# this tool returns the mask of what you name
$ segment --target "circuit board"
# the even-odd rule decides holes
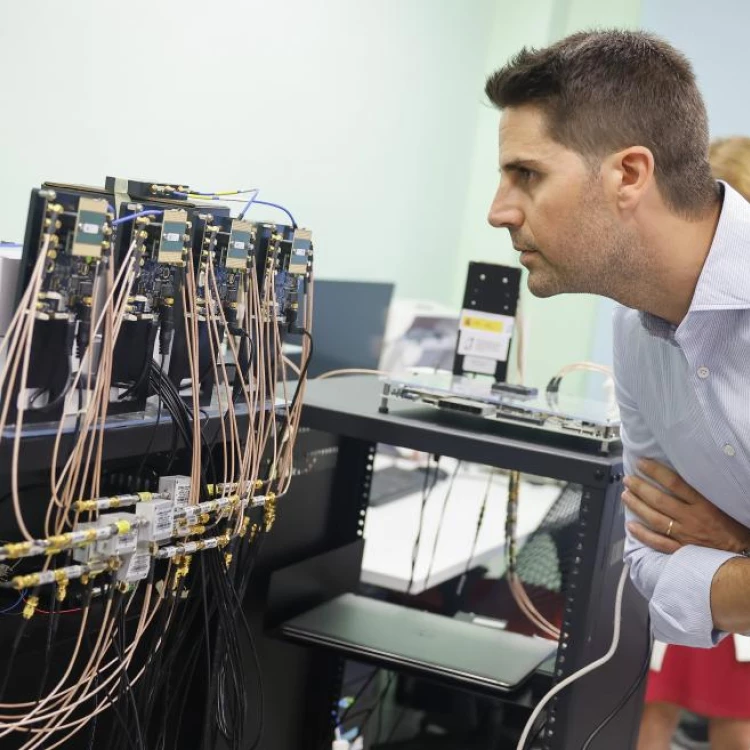
[[[91,304],[95,278],[103,249],[108,247],[105,233],[111,233],[108,223],[108,206],[105,200],[70,195],[66,196],[57,196],[57,203],[46,202],[45,219],[54,230],[47,243],[43,234],[40,240],[40,253],[47,244],[45,265],[36,307],[36,317],[41,320],[64,319],[74,319],[82,303]]]
[[[133,285],[133,293],[129,302],[129,310],[125,320],[145,320],[152,319],[159,311],[165,300],[173,299],[182,287],[183,268],[170,265],[166,265],[151,259],[145,259],[140,272]]]

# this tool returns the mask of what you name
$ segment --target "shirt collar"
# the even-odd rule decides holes
[[[719,181],[723,198],[721,211],[714,237],[698,281],[686,318],[694,311],[750,309],[750,204],[735,190],[725,182]],[[677,326],[649,313],[639,311],[641,323],[650,334],[666,339],[673,343]]]
[[[736,191],[727,184],[720,181],[723,191],[723,203],[715,234],[700,276],[687,315],[694,311],[744,309],[750,308],[750,204]]]

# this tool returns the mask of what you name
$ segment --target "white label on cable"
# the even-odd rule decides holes
[[[164,240],[171,242],[175,242],[179,241],[180,237],[180,234],[175,232],[168,232],[170,233],[165,233],[164,238]]]
[[[465,356],[463,362],[463,367],[464,371],[482,374],[494,375],[497,364],[497,360],[482,357],[472,356]]]
[[[660,672],[663,664],[667,649],[667,644],[659,641],[655,639],[653,646],[650,666],[652,671]]]
[[[98,225],[91,223],[83,223],[80,227],[82,233],[87,234],[98,234],[100,230]]]
[[[483,357],[505,362],[508,358],[511,337],[509,333],[490,333],[477,330],[464,330],[459,331],[459,343],[457,351],[459,355]]]
[[[745,635],[735,634],[733,636],[736,660],[739,662],[750,662],[750,637]]]

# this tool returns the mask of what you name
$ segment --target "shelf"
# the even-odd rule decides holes
[[[507,694],[520,688],[557,650],[557,642],[484,627],[464,621],[413,609],[366,597],[347,593],[281,624],[280,633],[287,640],[308,645],[315,645],[334,650],[350,658],[371,662],[387,668],[407,670],[419,676],[443,681],[453,686],[495,694]]]
[[[529,430],[464,414],[445,412],[429,407],[394,403],[387,414],[379,412],[383,383],[375,376],[352,376],[320,381],[312,380],[306,387],[302,424],[311,428],[365,441],[384,443],[502,468],[513,468],[522,472],[603,488],[609,484],[611,475],[621,470],[622,459],[615,448],[609,456],[591,452],[591,446],[572,445],[555,435],[554,444],[546,443],[539,430]]]
[[[173,428],[172,421],[165,408],[158,409],[153,396],[145,411],[107,416],[105,424],[106,438],[104,442],[103,458],[107,460],[141,455],[145,446],[150,445],[150,452],[155,453],[172,449],[174,443],[179,448],[183,447],[183,441]],[[54,445],[58,428],[58,422],[24,424],[21,436],[21,447],[18,464],[19,472],[48,470],[52,462]],[[215,396],[213,402],[201,409],[202,435],[210,445],[220,437],[220,424],[222,416]],[[63,427],[57,464],[61,465],[66,460],[78,430],[75,417],[68,416]],[[0,473],[7,472],[12,462],[14,427],[8,426],[0,439]],[[234,405],[241,431],[248,426],[248,413],[246,404],[242,401]],[[283,407],[283,401],[277,401],[276,409]]]

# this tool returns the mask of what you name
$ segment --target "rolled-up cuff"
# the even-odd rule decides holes
[[[650,602],[650,610],[653,632],[656,639],[669,643],[700,648],[712,648],[727,634],[714,628],[710,602],[711,585],[716,572],[723,564],[737,555],[732,553],[689,545],[681,548],[670,556],[660,575]]]

